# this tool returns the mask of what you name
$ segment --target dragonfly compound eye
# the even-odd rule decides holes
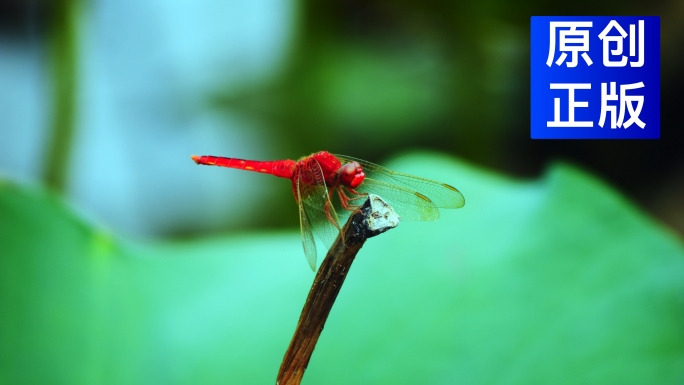
[[[340,170],[341,185],[342,184],[351,188],[355,188],[359,186],[363,181],[365,177],[363,170],[360,164],[356,162],[346,163]]]

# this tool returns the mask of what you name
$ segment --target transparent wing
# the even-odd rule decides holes
[[[390,204],[400,216],[402,220],[435,220],[439,218],[439,210],[433,202],[422,194],[415,191],[406,189],[397,185],[392,185],[385,182],[367,177],[363,182],[356,190],[358,193],[372,193],[378,195]]]
[[[462,208],[465,202],[463,195],[454,187],[447,184],[428,179],[397,172],[388,169],[370,162],[342,155],[335,155],[343,164],[353,161],[357,162],[363,167],[366,177],[357,191],[366,193],[372,192],[388,200],[404,220],[433,220],[439,217],[438,208]]]
[[[312,231],[312,227],[303,206],[299,186],[299,181],[297,181],[297,199],[299,211],[301,236],[303,248],[308,262],[312,270],[314,272],[316,268],[317,252],[315,242]]]
[[[316,260],[315,243],[310,235],[313,231],[321,240],[326,247],[330,248],[340,233],[339,217],[330,199],[321,168],[315,158],[301,164],[297,175],[298,201],[300,209],[300,217],[306,220],[300,220],[303,242],[308,262],[315,270]]]

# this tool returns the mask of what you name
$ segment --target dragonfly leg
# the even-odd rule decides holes
[[[366,193],[360,193],[355,190],[351,188],[347,188],[348,191],[355,196],[351,198],[348,199],[350,200],[354,200],[363,199],[368,197],[368,194]]]
[[[362,205],[352,205],[348,203],[351,201],[357,200],[368,197],[366,193],[359,193],[352,189],[347,189],[356,196],[351,197],[347,196],[341,186],[338,190],[338,194],[342,207],[346,209],[351,211],[359,209]]]

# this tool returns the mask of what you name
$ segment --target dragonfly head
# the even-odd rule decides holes
[[[340,168],[339,173],[340,183],[345,186],[349,187],[353,189],[359,186],[363,182],[365,175],[361,166],[358,162],[355,161],[345,164]]]

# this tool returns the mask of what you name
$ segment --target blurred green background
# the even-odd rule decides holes
[[[252,1],[10,0],[0,3],[0,384],[272,384],[313,278],[301,250],[297,211],[288,182],[264,175],[194,165],[188,155],[220,155],[254,159],[293,159],[321,150],[350,155],[454,185],[464,193],[467,204],[432,223],[406,223],[368,242],[359,254],[314,353],[303,383],[442,384],[684,384],[684,171],[683,134],[675,112],[683,105],[684,9],[681,1],[544,3],[540,1],[471,3],[395,1]],[[529,139],[529,19],[531,15],[661,15],[661,139],[652,141],[533,141]]]

